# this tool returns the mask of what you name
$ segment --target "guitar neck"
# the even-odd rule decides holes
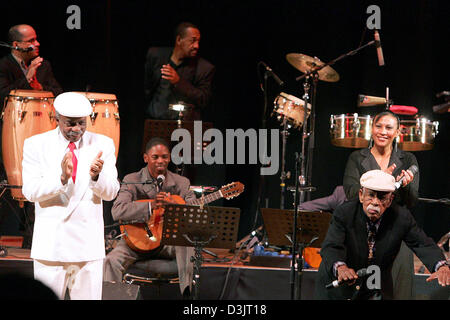
[[[221,191],[221,190],[215,192],[199,198],[188,203],[191,205],[197,205],[206,204],[219,199],[223,197]]]

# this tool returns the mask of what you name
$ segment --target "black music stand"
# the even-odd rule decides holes
[[[191,260],[194,264],[193,285],[193,300],[198,300],[200,284],[200,268],[203,262],[202,251],[204,247],[215,248],[234,249],[236,246],[240,215],[240,208],[235,208],[221,207],[168,204],[165,206],[163,228],[161,244],[168,245],[194,247],[195,253]]]
[[[298,226],[296,234],[296,247],[293,242],[294,222],[294,214],[295,210],[283,210],[279,209],[263,208],[262,213],[265,229],[267,233],[269,244],[277,246],[291,246],[294,253],[298,251],[298,258],[293,254],[291,266],[291,299],[295,298],[300,301],[301,295],[301,284],[303,269],[303,250],[308,247],[320,248],[322,243],[325,238],[330,222],[332,216],[329,212],[317,211],[316,212],[301,210],[298,211]],[[297,273],[294,271],[297,264]],[[298,250],[294,249],[298,246]]]

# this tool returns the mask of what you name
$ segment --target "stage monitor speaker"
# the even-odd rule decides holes
[[[103,284],[102,300],[142,300],[140,292],[140,286],[136,285],[124,283],[118,283],[114,282],[104,281]]]

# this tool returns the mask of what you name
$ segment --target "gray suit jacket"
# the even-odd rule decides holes
[[[144,219],[146,222],[150,217],[149,207],[147,202],[136,202],[136,200],[145,199],[152,199],[156,198],[157,192],[155,180],[150,174],[146,166],[140,171],[126,175],[123,180],[118,196],[113,205],[111,212],[114,220],[125,220]],[[192,285],[193,265],[190,260],[194,253],[193,247],[182,247],[176,246],[174,248],[177,262],[181,293],[184,292],[185,288]],[[196,199],[195,194],[189,189],[190,185],[189,179],[174,173],[167,171],[166,178],[163,185],[162,191],[181,196],[187,203]],[[139,184],[124,184],[125,183],[137,183]],[[149,182],[144,184],[138,182]]]

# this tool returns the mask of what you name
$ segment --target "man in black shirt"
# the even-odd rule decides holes
[[[169,120],[178,118],[178,112],[169,109],[170,105],[181,103],[189,107],[188,111],[184,115],[184,120],[201,120],[201,110],[208,106],[211,96],[211,86],[215,71],[215,67],[210,63],[204,59],[198,56],[200,37],[200,31],[196,26],[190,23],[184,22],[179,25],[176,29],[175,36],[175,44],[173,48],[169,47],[151,47],[148,51],[145,66],[145,114],[147,118],[163,120]]]

